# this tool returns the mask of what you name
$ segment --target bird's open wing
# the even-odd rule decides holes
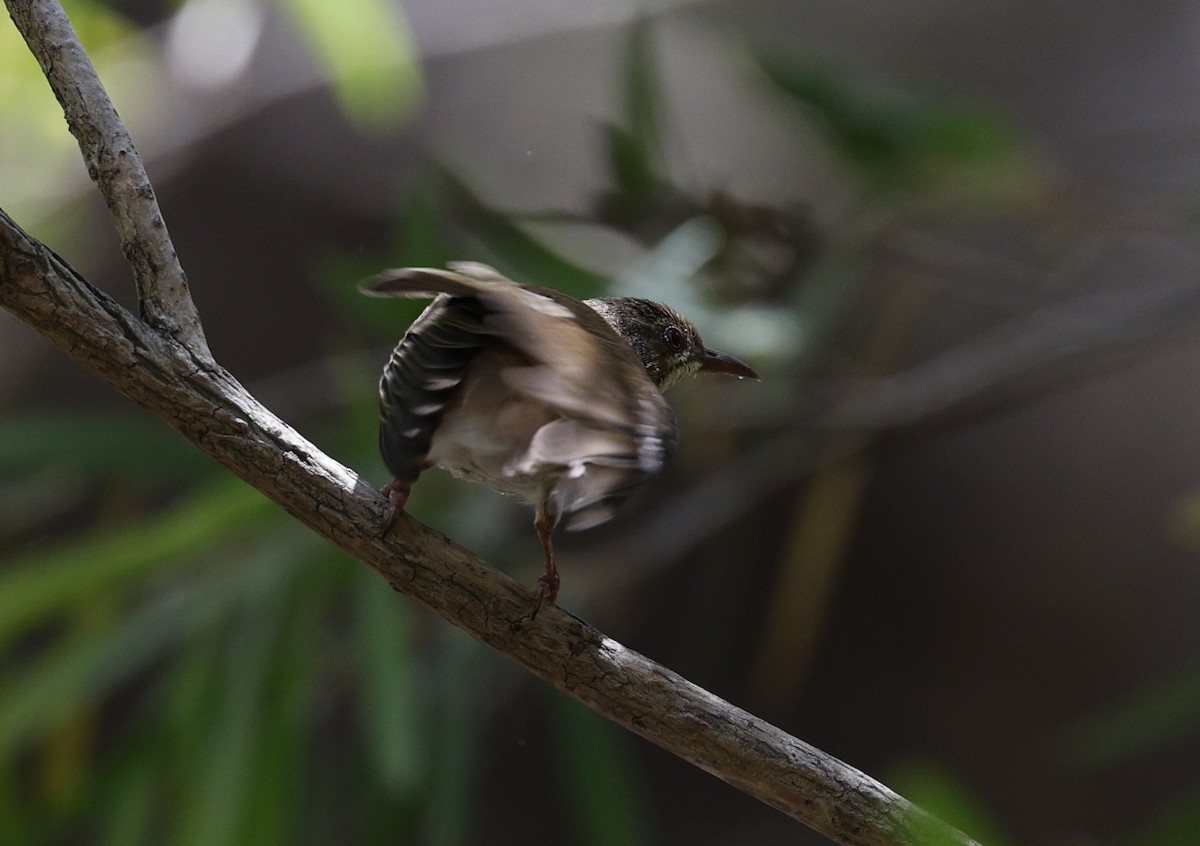
[[[570,457],[586,459],[588,468],[609,468],[564,488],[564,513],[584,509],[656,472],[678,439],[673,413],[633,352],[597,313],[582,303],[553,290],[522,287],[485,265],[462,263],[449,270],[418,268],[388,270],[364,284],[363,293],[380,296],[438,297],[414,324],[393,354],[380,385],[385,417],[390,414],[398,431],[417,433],[427,454],[431,434],[430,415],[440,415],[475,351],[497,343],[518,351],[525,365],[507,369],[503,377],[515,392],[532,397],[574,424],[556,427],[531,449],[530,458],[572,466]],[[393,444],[394,450],[420,451],[421,444]]]

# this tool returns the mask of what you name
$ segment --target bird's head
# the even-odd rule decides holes
[[[699,372],[724,373],[742,378],[759,378],[753,369],[735,357],[706,347],[694,325],[671,308],[647,299],[632,297],[610,297],[586,300],[586,304],[602,316],[615,332],[629,344],[660,391],[665,391],[687,376]]]

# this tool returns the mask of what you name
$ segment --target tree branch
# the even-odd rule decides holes
[[[1065,303],[1046,306],[894,376],[858,380],[855,387],[843,390],[847,398],[806,424],[813,427],[854,430],[893,429],[925,423],[1020,384],[1021,380],[1043,382],[1073,366],[1095,366],[1098,361],[1111,364],[1111,356],[1142,342],[1162,340],[1173,329],[1194,324],[1200,314],[1200,284],[1189,284],[1154,287],[1141,286],[1089,294]]]
[[[860,772],[705,691],[555,607],[546,608],[533,622],[514,632],[510,623],[528,613],[532,594],[457,545],[404,514],[387,537],[377,537],[385,502],[371,484],[323,453],[256,401],[228,372],[143,323],[84,280],[48,248],[31,238],[0,210],[0,304],[42,332],[82,364],[167,422],[185,437],[341,549],[379,571],[393,587],[607,717],[841,843],[880,846],[924,843],[969,844],[973,842]]]
[[[124,253],[134,267],[144,319],[140,321],[78,275],[64,260],[27,234],[0,209],[0,303],[44,334],[79,362],[176,429],[182,435],[338,547],[377,570],[394,587],[605,716],[845,845],[890,846],[931,842],[967,846],[973,842],[862,773],[716,697],[553,606],[516,631],[510,623],[525,616],[533,597],[521,587],[438,533],[402,513],[387,537],[377,536],[385,502],[372,485],[316,448],[261,404],[211,358],[186,283],[149,182],[130,139],[62,9],[52,0],[6,0],[9,10],[54,89],[86,161],[115,218]]]
[[[190,295],[187,280],[168,233],[152,185],[128,133],[67,16],[56,0],[5,0],[11,17],[38,62],[62,107],[70,131],[78,141],[89,174],[99,188],[113,216],[123,252],[134,270],[142,318],[171,335],[200,358],[211,358],[196,309]]]

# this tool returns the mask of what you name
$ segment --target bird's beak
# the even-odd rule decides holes
[[[723,352],[712,350],[706,350],[704,354],[700,359],[701,365],[701,371],[713,373],[722,373],[732,375],[741,378],[751,378],[756,380],[760,378],[754,370],[736,357]]]

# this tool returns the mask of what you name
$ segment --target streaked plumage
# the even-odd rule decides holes
[[[380,450],[394,481],[387,487],[396,508],[402,508],[412,484],[424,469],[433,465],[537,506],[536,526],[547,556],[538,599],[554,600],[558,584],[550,536],[561,518],[571,530],[590,527],[608,520],[621,500],[660,468],[677,443],[676,421],[660,390],[701,369],[757,378],[751,369],[730,356],[705,349],[691,323],[665,306],[633,297],[580,301],[554,290],[520,286],[484,264],[457,263],[449,270],[414,268],[389,270],[365,284],[365,294],[435,298],[398,343],[380,378]]]

